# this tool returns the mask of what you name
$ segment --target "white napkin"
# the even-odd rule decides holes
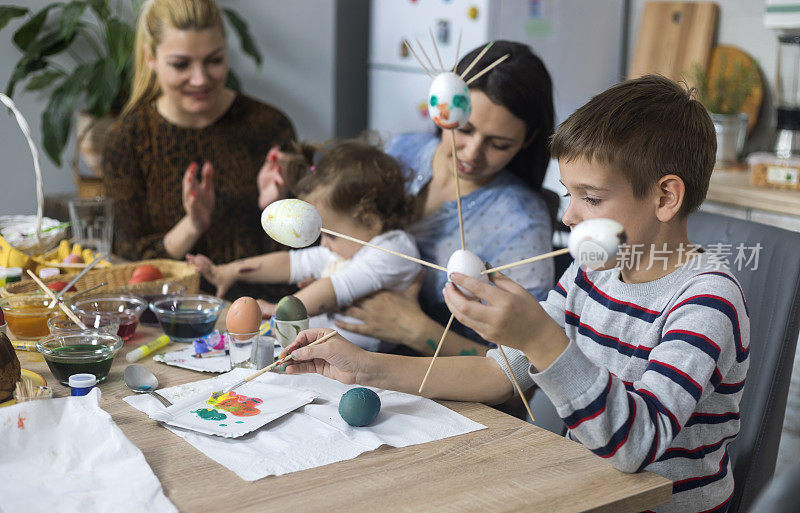
[[[430,400],[398,392],[376,389],[381,401],[381,411],[373,423],[364,427],[353,427],[347,424],[338,413],[339,398],[348,390],[354,387],[317,375],[291,375],[267,373],[255,380],[284,387],[310,391],[319,396],[315,401],[272,422],[258,430],[236,439],[225,439],[169,426],[167,428],[213,459],[247,481],[254,481],[270,475],[281,475],[350,459],[384,444],[396,447],[410,446],[480,430],[486,427]],[[125,397],[126,402],[149,415],[163,407],[148,394]],[[247,376],[249,372],[245,369],[235,369],[230,373],[214,378],[225,383],[232,383]],[[184,386],[163,390],[168,399],[170,391]],[[197,389],[198,383],[191,383],[192,388]]]
[[[178,512],[164,494],[161,485],[138,448],[128,440],[107,412],[99,407],[100,390],[96,388],[85,397],[69,397],[25,402],[0,409],[0,509],[7,512],[26,511],[57,511],[61,513],[110,512]]]

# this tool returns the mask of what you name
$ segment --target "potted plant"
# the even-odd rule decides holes
[[[130,4],[108,0],[74,0],[67,2],[52,2],[36,12],[21,6],[0,6],[0,31],[14,18],[27,17],[26,21],[13,33],[12,42],[23,54],[15,65],[5,90],[10,98],[20,86],[27,91],[48,91],[49,97],[41,118],[42,141],[45,152],[56,165],[61,166],[63,153],[73,125],[73,115],[78,108],[78,144],[85,159],[96,175],[100,175],[99,163],[105,131],[127,102],[133,75],[133,60],[136,18],[143,0],[131,0]],[[244,20],[230,8],[222,8],[224,15],[240,40],[242,51],[260,65],[262,57]],[[228,86],[238,90],[238,81],[231,71],[228,76]],[[77,153],[73,166],[77,179]]]
[[[744,104],[760,84],[761,79],[757,67],[747,65],[739,60],[730,64],[725,56],[722,56],[718,67],[714,68],[712,73],[708,73],[697,65],[692,70],[692,81],[696,86],[698,100],[702,103],[709,112],[715,127],[717,138],[717,148],[716,159],[717,163],[727,165],[736,163],[743,149],[748,127],[748,116],[743,110]]]

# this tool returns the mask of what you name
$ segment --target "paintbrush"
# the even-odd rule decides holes
[[[256,378],[266,372],[290,359],[293,359],[293,355],[291,354],[265,367],[246,378],[239,381],[227,387],[220,391],[213,392],[211,395],[211,400],[216,400],[221,396]],[[338,334],[335,330],[304,347],[309,347],[323,342]]]
[[[55,299],[48,305],[48,308],[53,308],[57,302],[61,300],[62,295],[80,279],[85,275],[103,259],[104,255],[100,252],[90,263],[71,280],[69,281],[67,285],[63,287],[61,291],[57,294]]]

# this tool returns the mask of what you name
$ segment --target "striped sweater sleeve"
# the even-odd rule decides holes
[[[571,435],[600,457],[607,458],[618,469],[628,472],[638,472],[663,455],[701,401],[713,393],[731,369],[748,358],[749,326],[744,299],[736,283],[723,277],[708,275],[692,279],[665,311],[666,318],[657,344],[650,351],[645,372],[633,383],[624,382],[601,366],[587,358],[573,340],[567,348],[547,369],[531,376],[552,401],[560,415],[571,431]],[[614,315],[610,313],[605,322],[614,323]],[[641,333],[641,337],[653,336],[648,333]]]

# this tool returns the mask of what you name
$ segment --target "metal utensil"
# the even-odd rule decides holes
[[[166,407],[172,406],[172,403],[156,391],[158,387],[158,379],[153,373],[143,366],[139,364],[131,364],[126,367],[124,373],[124,381],[127,387],[136,393],[146,393],[152,395]]]

